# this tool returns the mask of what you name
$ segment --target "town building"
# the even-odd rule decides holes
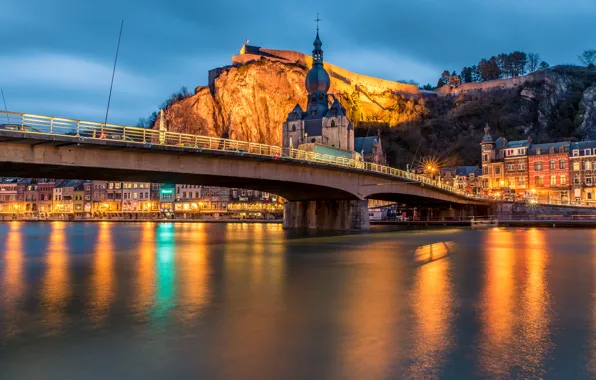
[[[374,136],[360,137],[354,139],[354,150],[361,154],[362,158],[364,161],[382,165],[386,165],[386,160],[383,152],[381,139],[380,134],[378,136]]]
[[[571,190],[572,194],[570,195],[573,203],[584,203],[592,205],[596,204],[596,141],[584,141],[582,142],[575,142],[570,144],[570,171],[572,178]]]
[[[106,197],[103,208],[106,209],[103,211],[112,214],[116,213],[117,214],[123,211],[123,183],[118,181],[111,181],[107,182]]]
[[[150,183],[140,182],[122,182],[122,212],[151,212],[150,187]]]
[[[175,194],[176,186],[173,184],[161,184],[160,189],[160,212],[168,215],[175,211],[174,202],[175,204]]]
[[[504,184],[504,146],[506,143],[506,139],[500,138],[495,141],[490,134],[490,129],[488,126],[484,129],[485,133],[481,142],[482,168],[482,187],[485,192],[490,195],[494,195],[492,193],[498,192]]]
[[[80,185],[80,181],[76,180],[65,180],[56,185],[53,189],[53,197],[52,214],[61,214],[65,215],[74,213],[74,196],[75,188]]]
[[[62,180],[48,179],[38,179],[37,186],[37,204],[36,208],[41,217],[49,217],[53,211],[53,193],[54,187],[62,182]]]
[[[16,213],[21,211],[21,205],[18,201],[18,178],[0,178],[0,213]]]
[[[444,168],[440,169],[440,176],[441,182],[467,192],[477,194],[480,192],[482,186],[481,181],[482,170],[477,166],[459,166]]]
[[[565,204],[569,203],[570,178],[569,177],[569,158],[570,142],[555,142],[557,143],[537,144],[532,144],[529,149],[528,162],[529,192],[525,196],[535,198],[541,202],[552,202]]]

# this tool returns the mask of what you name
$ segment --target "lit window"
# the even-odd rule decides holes
[[[560,178],[560,184],[562,185],[566,185],[566,175],[561,175]]]
[[[578,161],[574,161],[576,162],[573,162],[573,171],[579,171],[580,169],[580,163]]]
[[[550,185],[553,186],[557,184],[556,177],[556,175],[551,175],[550,178]]]

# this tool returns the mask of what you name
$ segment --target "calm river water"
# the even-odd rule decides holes
[[[290,236],[277,225],[220,224],[30,223],[0,223],[0,379],[305,379],[490,378],[585,378],[596,377],[596,231],[555,229],[430,230],[319,237]]]

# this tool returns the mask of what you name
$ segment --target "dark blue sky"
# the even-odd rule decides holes
[[[360,73],[394,80],[412,79],[422,83],[435,82],[443,69],[460,70],[462,66],[476,63],[480,58],[515,50],[540,53],[542,58],[550,63],[577,63],[577,55],[583,50],[596,47],[596,0],[362,0],[324,1],[305,0],[298,2],[266,0],[262,1],[114,0],[2,0],[0,30],[0,85],[4,90],[9,110],[103,121],[120,22],[124,18],[124,29],[115,81],[109,122],[131,124],[153,111],[172,92],[184,85],[192,90],[198,85],[206,85],[208,69],[228,64],[248,37],[253,45],[310,52],[315,32],[316,13],[320,11],[322,37],[327,61]]]

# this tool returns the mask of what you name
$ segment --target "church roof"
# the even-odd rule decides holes
[[[346,116],[345,109],[345,108],[341,106],[341,105],[337,99],[335,99],[326,115],[326,117],[340,116]]]
[[[357,152],[363,152],[365,155],[373,153],[373,149],[374,145],[378,144],[378,136],[370,136],[368,137],[362,137],[354,138],[354,150]]]
[[[313,43],[314,46],[320,48],[322,46],[322,42],[319,36],[319,33],[317,29],[317,31],[316,38],[314,42]]]

